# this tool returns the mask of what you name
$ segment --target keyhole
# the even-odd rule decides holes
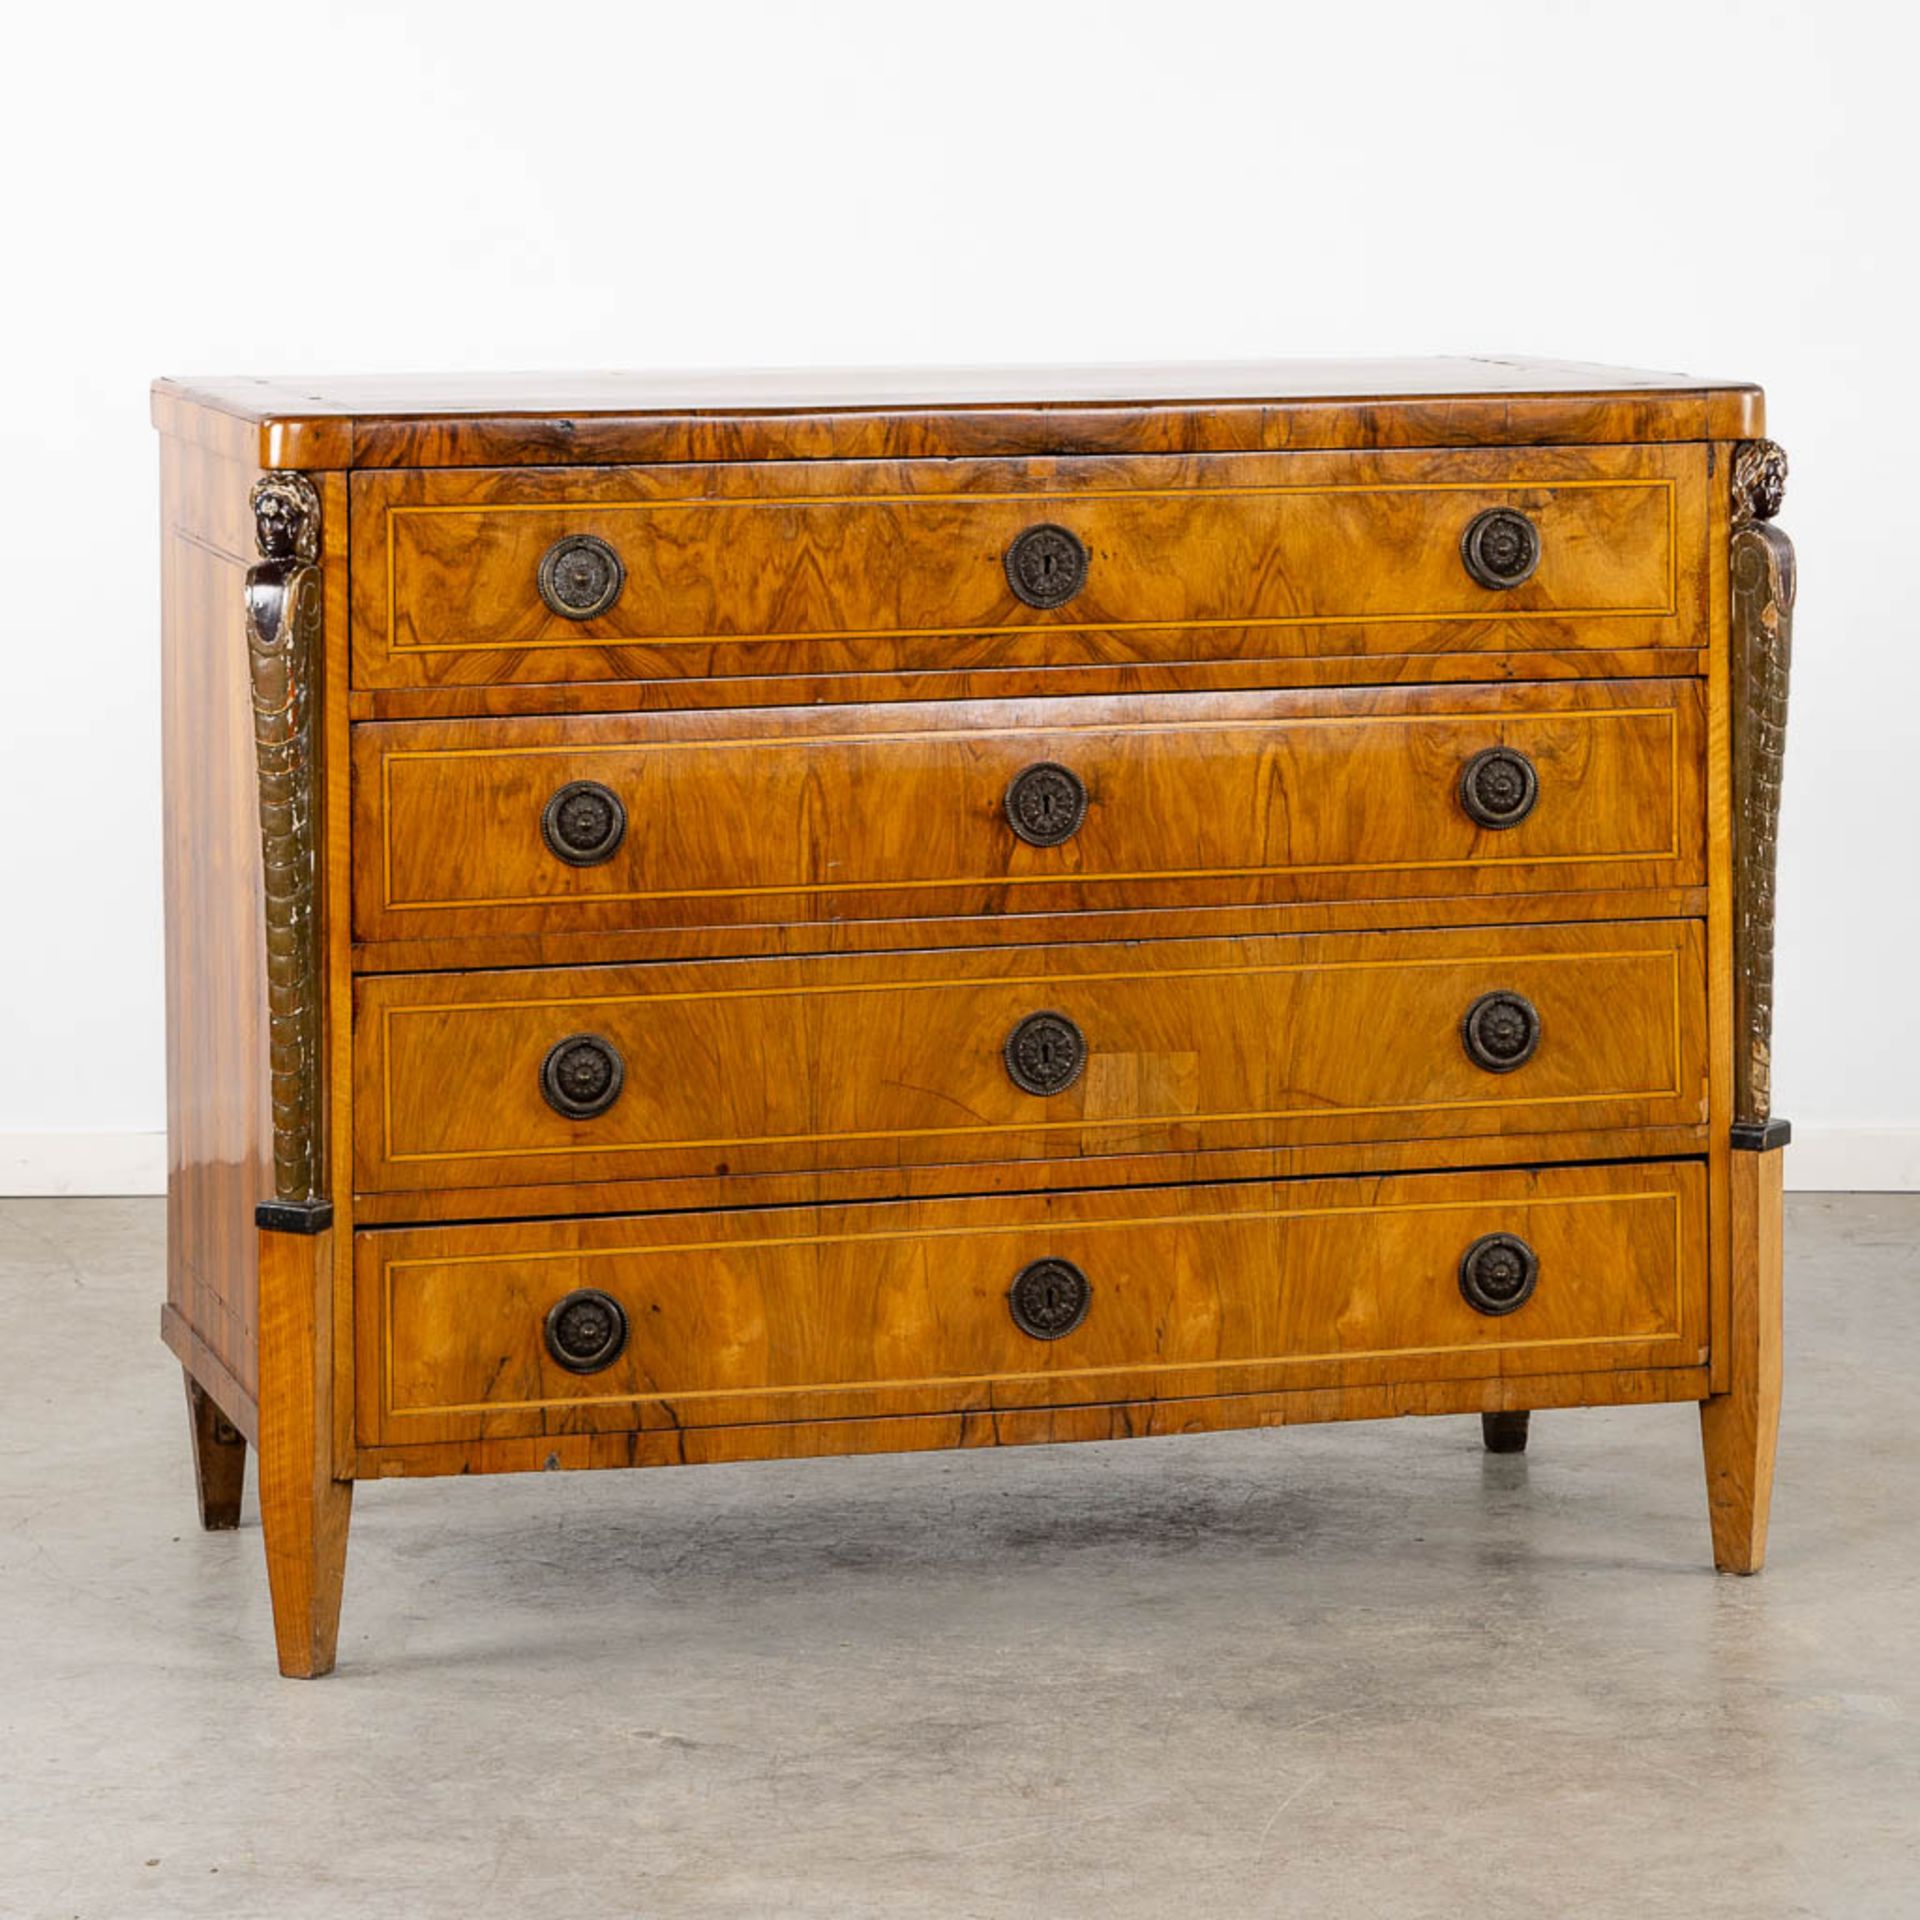
[[[1085,1059],[1086,1042],[1083,1035],[1066,1016],[1048,1012],[1031,1015],[1017,1025],[1007,1039],[1003,1051],[1007,1071],[1017,1086],[1034,1095],[1049,1096],[1064,1091],[1077,1077]]]

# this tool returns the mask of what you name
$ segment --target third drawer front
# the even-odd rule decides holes
[[[932,916],[1003,916],[1051,911],[1696,886],[1703,880],[1702,707],[1698,681],[1658,681],[885,706],[812,712],[619,716],[369,724],[354,730],[355,930],[366,941]]]
[[[1257,938],[513,973],[364,976],[356,997],[357,1185],[361,1192],[876,1167],[1703,1124],[1707,1099],[1703,941],[1698,922],[1666,921],[1407,934]]]
[[[1687,1161],[1484,1173],[1175,1187],[815,1209],[773,1209],[365,1232],[355,1236],[359,1437],[383,1444],[1154,1399],[1215,1393],[1699,1365],[1707,1343],[1704,1169]]]

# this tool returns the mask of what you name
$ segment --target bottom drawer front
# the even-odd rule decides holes
[[[1705,1345],[1705,1178],[1698,1162],[1247,1184],[808,1209],[362,1232],[356,1254],[360,1439],[379,1444],[1147,1399],[1289,1387],[1699,1364]]]

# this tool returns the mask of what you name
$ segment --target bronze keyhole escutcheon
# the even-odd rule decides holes
[[[1016,835],[1031,846],[1046,847],[1060,845],[1077,833],[1085,818],[1088,802],[1086,786],[1069,768],[1054,762],[1036,762],[1019,771],[1009,784],[1004,797],[1005,816]]]
[[[1061,607],[1081,591],[1087,577],[1090,556],[1084,544],[1070,530],[1052,523],[1039,523],[1020,532],[1005,551],[1004,564],[1010,589],[1025,605],[1044,610]]]
[[[1015,1278],[1007,1294],[1010,1313],[1021,1331],[1040,1341],[1058,1339],[1075,1330],[1085,1319],[1091,1303],[1091,1287],[1084,1273],[1070,1261],[1047,1257],[1027,1264]]]
[[[1003,1055],[1008,1075],[1021,1090],[1043,1097],[1065,1091],[1078,1079],[1086,1063],[1088,1049],[1084,1035],[1072,1020],[1057,1012],[1043,1011],[1026,1016],[1013,1028],[1004,1045]]]

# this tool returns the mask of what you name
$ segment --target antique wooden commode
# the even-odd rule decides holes
[[[1456,361],[874,375],[162,381],[171,1128],[169,1344],[186,1368],[204,1522],[232,1527],[253,1443],[282,1671],[331,1666],[355,1479],[1087,1439],[1396,1414],[1480,1411],[1496,1450],[1522,1446],[1531,1408],[1700,1401],[1715,1564],[1748,1573],[1762,1562],[1780,1382],[1780,1144],[1768,1107],[1773,858],[1794,572],[1775,514],[1785,473],[1754,388],[1565,363]]]

